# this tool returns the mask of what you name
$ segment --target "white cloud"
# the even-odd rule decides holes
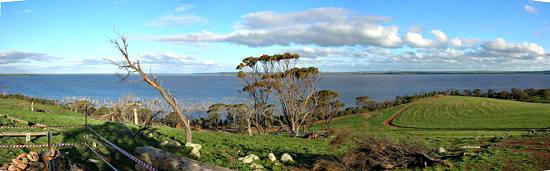
[[[151,40],[173,42],[227,42],[245,45],[252,47],[261,47],[275,45],[288,45],[293,44],[327,46],[344,46],[351,45],[374,46],[392,48],[396,48],[402,46],[402,40],[399,34],[399,26],[387,26],[383,24],[391,20],[387,17],[359,15],[355,12],[340,8],[316,8],[300,12],[286,13],[264,12],[253,13],[245,15],[241,21],[237,23],[233,32],[227,33],[217,34],[206,32],[166,36],[152,36]]]
[[[309,58],[313,59],[322,58],[365,58],[369,56],[367,51],[365,50],[358,50],[351,47],[320,47],[306,46],[304,47],[295,48],[287,49],[280,49],[279,48],[278,53],[288,52],[295,53],[299,54],[301,58]]]
[[[183,26],[187,26],[195,24],[206,24],[207,20],[203,18],[197,16],[189,15],[178,16],[174,15],[166,15],[154,20],[149,22],[148,25],[151,26],[160,27],[172,25]]]
[[[411,32],[407,32],[404,39],[410,46],[415,47],[424,48],[429,47],[433,45],[433,41],[429,39],[424,38],[420,33]]]
[[[546,52],[542,46],[531,42],[516,43],[508,42],[501,38],[490,41],[471,38],[456,37],[452,38],[442,30],[435,29],[430,31],[428,36],[422,35],[422,28],[413,25],[403,36],[399,32],[399,26],[391,25],[389,17],[360,15],[355,12],[340,8],[317,8],[299,12],[279,13],[267,11],[247,14],[239,22],[235,23],[234,30],[226,33],[216,33],[205,31],[178,35],[158,36],[151,36],[150,40],[169,42],[221,42],[237,44],[252,47],[264,47],[276,45],[281,45],[275,52],[279,53],[288,51],[300,54],[303,60],[310,64],[319,64],[325,66],[341,65],[356,66],[367,64],[396,64],[408,66],[415,65],[431,65],[443,68],[452,66],[458,68],[467,66],[475,68],[488,66],[498,70],[498,66],[517,66],[512,64],[532,65],[537,64],[550,63],[550,54]],[[404,47],[405,43],[409,47]]]
[[[193,6],[189,4],[184,4],[180,6],[173,10],[175,13],[180,13],[185,12],[190,9],[194,7]]]
[[[538,13],[538,9],[532,6],[528,5],[524,5],[524,9],[526,12],[533,13]]]
[[[448,39],[447,35],[440,30],[432,30],[432,36],[433,34],[438,42],[442,42],[443,43],[448,41]]]
[[[230,68],[233,70],[234,64],[228,65],[209,60],[200,60],[192,57],[171,52],[164,53],[145,53],[141,57],[141,62],[143,67],[148,66],[155,72],[166,73],[186,73],[209,72],[217,72],[226,70]]]
[[[550,3],[550,0],[534,0],[532,1],[545,3]]]
[[[448,37],[443,31],[439,30],[432,30],[431,33],[435,39],[436,40],[432,40],[424,37],[421,33],[415,32],[407,32],[404,37],[405,42],[410,46],[412,47],[421,48],[444,48],[448,46]]]
[[[411,27],[410,25],[409,32],[413,32],[418,33],[422,31],[422,30],[421,26],[417,25],[412,25]]]
[[[10,64],[23,63],[28,63],[38,61],[47,61],[51,60],[56,58],[54,57],[48,56],[47,54],[43,53],[30,52],[14,51],[0,51],[0,65]]]
[[[462,40],[458,38],[456,38],[452,40],[451,43],[454,47],[461,47],[462,45]]]
[[[509,43],[505,41],[505,40],[501,38],[498,38],[492,41],[488,41],[480,45],[486,50],[497,52],[508,53],[523,53],[531,55],[535,55],[539,56],[545,54],[545,51],[543,47],[534,43],[522,42],[524,43]]]
[[[186,12],[190,9],[192,8],[192,6],[187,4],[184,4],[171,11],[166,15],[162,16],[158,18],[148,22],[146,25],[154,27],[161,27],[173,25],[180,26],[188,26],[196,24],[202,25],[207,23],[209,21],[205,18],[194,15],[188,14],[183,14]]]

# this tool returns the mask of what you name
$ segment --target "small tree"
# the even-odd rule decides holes
[[[355,102],[356,100],[356,104],[359,109],[372,109],[374,108],[373,103],[375,103],[375,101],[374,101],[368,96],[358,96],[360,97],[356,97]]]
[[[119,38],[111,40],[111,44],[121,53],[122,58],[122,62],[116,62],[112,60],[106,59],[113,64],[126,71],[128,73],[124,76],[119,76],[124,80],[132,74],[136,73],[140,75],[146,83],[158,91],[162,97],[164,101],[170,105],[175,114],[177,114],[180,120],[183,124],[186,137],[186,142],[191,144],[192,140],[192,136],[191,127],[189,121],[182,111],[180,104],[176,100],[172,93],[166,90],[160,83],[155,75],[145,73],[141,67],[139,58],[139,55],[137,59],[132,59],[128,51],[128,44],[127,37],[119,34]]]
[[[493,89],[488,89],[487,93],[487,97],[492,98],[494,98],[496,94],[496,91]]]
[[[257,57],[249,57],[244,59],[237,67],[239,78],[245,80],[245,86],[243,90],[248,93],[253,103],[253,113],[266,121],[265,109],[270,95],[274,95],[273,99],[278,106],[281,113],[277,120],[291,135],[299,135],[300,128],[308,119],[311,112],[307,106],[317,88],[318,74],[318,69],[313,67],[305,68],[299,68],[295,67],[299,55],[295,54],[285,53],[286,54],[264,55]]]
[[[473,92],[473,96],[480,97],[484,96],[482,94],[482,93],[481,89],[475,89]]]
[[[313,96],[312,107],[314,108],[313,111],[314,115],[316,115],[319,119],[324,121],[327,130],[330,129],[331,124],[333,119],[338,113],[342,108],[344,105],[341,101],[337,100],[338,94],[336,91],[328,90],[323,90],[316,92]]]
[[[471,96],[472,94],[470,90],[465,89],[464,91],[463,89],[463,96]]]
[[[221,103],[218,103],[214,104],[209,107],[207,112],[208,116],[207,121],[209,122],[209,126],[216,127],[214,128],[219,128],[220,123],[222,123],[222,112],[225,110],[226,106],[226,105]]]
[[[238,132],[242,132],[244,129],[249,134],[247,135],[252,135],[251,124],[252,126],[252,117],[251,119],[252,114],[253,114],[249,108],[246,104],[236,104],[234,105],[230,105],[226,106],[227,113],[230,117],[234,126],[237,126]]]

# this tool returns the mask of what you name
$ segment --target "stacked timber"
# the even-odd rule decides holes
[[[51,167],[54,170],[66,170],[66,162],[59,151],[56,149],[51,148],[48,150],[40,154],[38,152],[32,151],[28,153],[23,153],[19,155],[14,159],[12,161],[9,166],[7,170],[10,171],[29,171],[46,170],[50,170]]]

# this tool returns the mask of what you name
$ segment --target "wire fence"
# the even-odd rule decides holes
[[[0,129],[33,129],[64,128],[84,128],[86,135],[90,132],[97,137],[100,142],[104,145],[109,146],[117,152],[123,154],[127,158],[133,162],[138,166],[148,171],[158,171],[157,169],[136,157],[118,146],[107,139],[97,131],[92,128],[87,124],[88,117],[86,114],[85,122],[84,126],[80,125],[58,126],[0,126]],[[52,134],[50,129],[47,134],[48,140],[48,144],[0,144],[0,148],[40,148],[63,147],[76,147],[81,145],[87,147],[91,151],[101,160],[113,170],[118,171],[115,165],[110,162],[95,148],[90,145],[90,143],[54,143],[56,144],[51,143]]]

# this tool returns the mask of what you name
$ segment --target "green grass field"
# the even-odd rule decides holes
[[[353,115],[335,118],[332,127],[338,130],[347,129],[353,131],[353,135],[346,144],[336,147],[329,146],[332,137],[315,140],[291,137],[284,135],[249,135],[206,131],[193,131],[194,142],[203,145],[200,161],[209,164],[221,166],[239,170],[250,170],[249,165],[243,164],[235,159],[253,153],[264,159],[270,151],[278,156],[284,153],[290,154],[297,162],[293,165],[286,165],[301,168],[311,168],[315,159],[327,157],[332,158],[341,156],[354,147],[353,140],[359,140],[363,137],[387,138],[395,141],[410,140],[430,148],[442,147],[449,150],[460,149],[461,146],[474,146],[491,145],[489,149],[478,154],[458,160],[453,160],[454,167],[450,170],[535,170],[548,169],[550,165],[539,154],[548,154],[549,150],[544,144],[550,144],[550,139],[545,133],[542,138],[526,136],[527,131],[507,130],[432,130],[384,126],[383,122],[398,111],[403,109],[408,105],[401,105],[384,110],[365,114]],[[522,128],[535,126],[542,127],[549,117],[543,113],[550,108],[544,104],[525,103],[481,98],[465,97],[441,97],[423,99],[415,103],[397,118],[396,123],[403,124],[399,120],[408,115],[420,114],[419,109],[423,111],[435,110],[444,111],[445,107],[435,106],[457,106],[449,109],[447,115],[461,113],[455,116],[466,117],[458,121],[473,121],[462,113],[468,113],[473,116],[486,116],[486,114],[476,114],[485,111],[505,118],[493,117],[489,124],[498,128],[498,122],[504,123]],[[130,124],[112,123],[90,119],[93,128],[124,149],[132,153],[135,147],[147,145],[167,150],[181,156],[186,156],[186,150],[182,147],[177,148],[160,146],[161,141],[174,140],[184,144],[185,140],[183,130],[169,127],[156,127],[156,134],[152,137],[136,137],[129,134],[136,131],[138,127]],[[34,108],[46,110],[48,113],[31,112],[28,102],[20,100],[0,99],[0,114],[33,122],[58,126],[83,124],[84,120],[83,115],[54,106],[38,105]],[[69,153],[71,157],[95,170],[104,169],[104,164],[94,165],[85,160],[96,157],[84,148],[78,148],[62,148],[61,150]],[[84,142],[85,131],[81,128],[65,129],[53,138],[53,143],[68,142]],[[0,144],[43,144],[47,142],[46,137],[35,138],[30,142],[24,142],[24,137],[5,137],[0,139]],[[43,149],[0,149],[0,163],[6,163],[19,153]],[[429,117],[427,122],[417,118],[412,123],[429,128],[448,128],[446,124],[433,123],[437,117]],[[268,170],[285,170],[280,164],[272,164],[264,161],[257,161]],[[0,117],[0,124],[6,126],[22,126],[22,124]],[[117,161],[122,170],[132,169],[133,163],[119,159]],[[487,124],[482,121],[478,121],[464,128],[488,128]],[[312,130],[324,130],[324,122],[312,126]],[[517,118],[529,121],[525,123],[513,123],[508,120]],[[454,103],[462,103],[480,107],[462,108]],[[112,151],[101,148],[107,156],[117,156]],[[531,142],[524,144],[502,143],[507,142]],[[448,169],[435,167],[430,170],[446,170]],[[42,130],[21,130],[25,131],[44,131]],[[11,129],[1,131],[17,131]],[[521,116],[514,115],[515,113],[522,114]],[[531,119],[525,116],[537,117]],[[539,118],[543,116],[548,118]]]
[[[442,96],[435,98],[425,98],[414,103],[411,107],[400,114],[392,123],[399,126],[421,128],[472,128],[476,129],[491,128],[550,128],[550,104],[532,103],[484,98],[472,97],[450,96]]]
[[[283,135],[260,135],[250,136],[243,134],[238,134],[203,131],[193,131],[194,142],[202,145],[200,162],[241,170],[248,170],[250,165],[242,164],[236,159],[252,153],[264,158],[270,153],[274,153],[278,157],[284,153],[288,153],[296,159],[295,166],[310,167],[314,159],[325,156],[340,156],[350,148],[345,146],[334,149],[329,146],[329,139],[319,140],[314,140],[291,137]],[[186,156],[186,150],[182,147],[178,148],[164,147],[160,146],[161,142],[172,140],[185,144],[185,138],[183,130],[169,127],[156,127],[157,135],[153,138],[132,136],[127,133],[137,131],[138,127],[130,124],[110,123],[89,118],[89,123],[97,130],[108,139],[129,152],[133,152],[135,147],[148,145],[167,150],[182,156]],[[22,100],[6,99],[0,99],[0,115],[7,116],[36,123],[45,124],[52,126],[84,125],[84,115],[54,106],[42,105],[35,105],[35,109],[43,109],[48,113],[30,112],[30,103]],[[84,142],[85,132],[83,128],[72,128],[63,131],[53,137],[52,143],[71,142]],[[70,152],[72,158],[77,158],[93,170],[107,167],[101,164],[97,167],[85,160],[96,157],[82,146],[78,148],[62,148],[61,151]],[[25,142],[23,137],[0,137],[0,144],[47,144],[47,137],[36,137],[30,142]],[[30,149],[0,149],[0,164],[5,164],[19,154],[31,150],[45,150],[38,148]],[[28,126],[3,117],[0,117],[0,126]],[[31,132],[46,131],[42,129],[0,129],[0,132]],[[259,162],[270,170],[281,170],[283,166],[265,162]],[[132,169],[126,166],[134,166],[128,161],[121,160],[119,164],[123,170]],[[114,156],[114,152],[103,149],[106,156]]]

